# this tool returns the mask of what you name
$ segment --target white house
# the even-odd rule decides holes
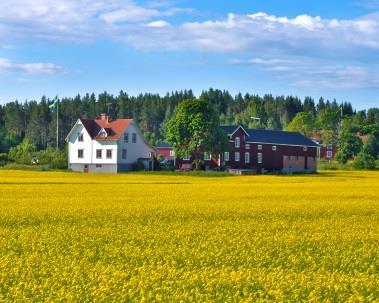
[[[145,140],[141,132],[132,119],[121,119],[113,120],[106,114],[101,114],[101,119],[94,120],[86,119],[79,119],[69,133],[66,139],[68,143],[68,167],[75,171],[88,172],[114,173],[126,171],[130,171],[133,164],[140,159],[144,164],[146,169],[152,169],[152,161],[155,151]]]

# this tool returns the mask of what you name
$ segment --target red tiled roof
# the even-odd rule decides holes
[[[121,136],[125,130],[133,121],[133,119],[127,119],[107,120],[103,120],[99,119],[95,120],[85,119],[81,119],[82,124],[90,135],[92,139],[101,140],[118,140]],[[99,132],[103,127],[107,133],[107,137],[103,138],[98,136]]]

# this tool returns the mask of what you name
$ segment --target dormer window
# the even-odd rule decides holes
[[[99,133],[99,137],[104,138],[108,137],[107,136],[107,132],[103,129],[101,129]]]

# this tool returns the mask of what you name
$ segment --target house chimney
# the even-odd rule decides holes
[[[101,120],[106,121],[107,124],[109,121],[109,115],[106,113],[101,113]]]

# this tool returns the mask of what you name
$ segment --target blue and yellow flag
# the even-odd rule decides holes
[[[49,100],[48,102],[48,106],[51,112],[52,111],[55,109],[56,109],[57,105],[58,105],[59,101],[58,97],[56,97],[52,100]]]

